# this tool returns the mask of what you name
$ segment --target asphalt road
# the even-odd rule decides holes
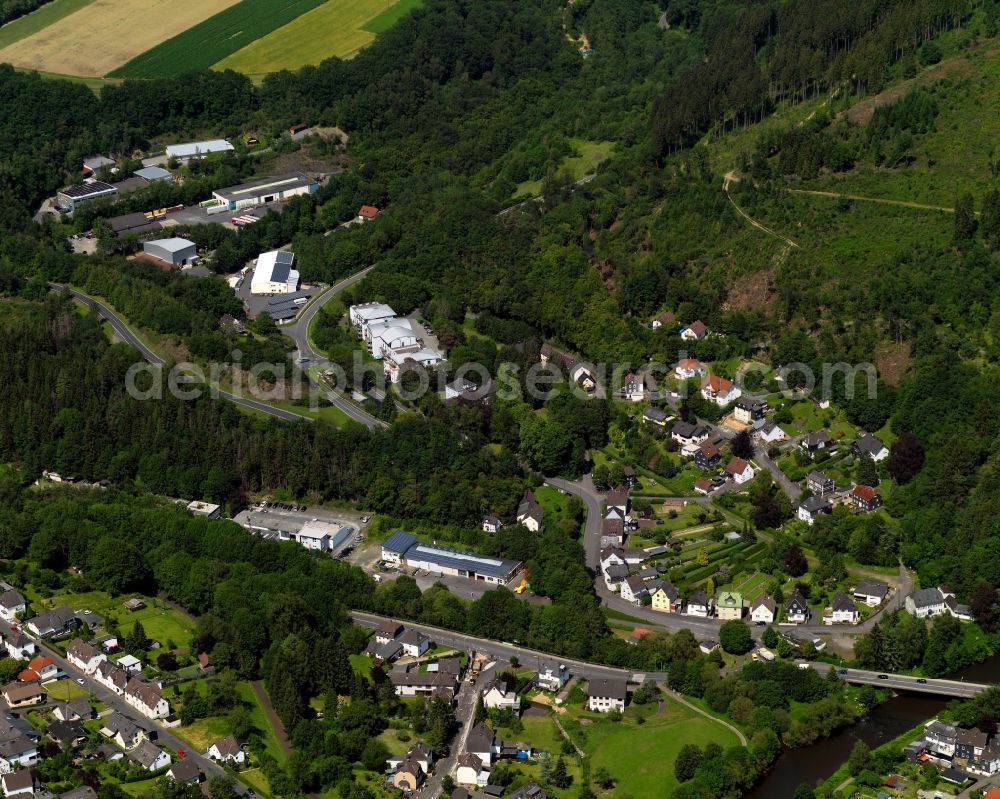
[[[309,364],[324,369],[328,362],[325,357],[311,346],[308,334],[310,323],[323,306],[337,294],[361,281],[375,267],[371,266],[348,277],[327,289],[314,298],[291,324],[281,326],[282,331],[295,342],[297,358],[309,358]],[[387,427],[386,423],[363,410],[359,405],[343,395],[340,391],[333,390],[320,383],[309,374],[310,382],[324,393],[325,397],[336,407],[353,420],[371,429],[377,427]]]
[[[60,669],[67,674],[69,679],[82,678],[91,697],[96,698],[123,715],[147,729],[155,729],[157,736],[156,744],[170,753],[175,761],[178,759],[177,750],[182,747],[186,754],[185,759],[194,761],[208,779],[215,776],[227,777],[231,776],[220,766],[199,752],[191,751],[190,745],[177,738],[169,729],[156,720],[152,720],[142,715],[120,697],[92,678],[73,666],[55,650],[48,646],[45,641],[36,639],[39,646],[49,654]],[[234,786],[239,793],[246,794],[251,789],[237,779]]]
[[[609,677],[625,677],[634,682],[648,681],[665,682],[668,676],[663,672],[637,672],[555,656],[524,647],[515,642],[499,642],[403,620],[394,620],[423,633],[437,644],[461,650],[484,652],[499,659],[508,660],[515,656],[526,667],[555,662],[566,665],[572,675],[586,679]],[[879,672],[851,669],[841,676],[847,682],[958,697],[971,697],[986,689],[989,685],[929,678],[921,684],[916,677],[891,674],[885,679],[879,679]],[[353,610],[349,617],[358,625],[374,629],[387,620],[387,617]],[[832,667],[825,663],[808,663],[803,660],[802,665],[818,670],[824,675]]]
[[[165,361],[140,340],[120,317],[109,306],[70,287],[55,283],[49,283],[50,289],[66,293],[97,311],[111,326],[120,339],[134,348],[150,363],[157,366],[163,366]],[[217,390],[212,393],[235,403],[261,412],[286,421],[298,422],[308,420],[308,418],[253,399],[237,396],[221,390]]]

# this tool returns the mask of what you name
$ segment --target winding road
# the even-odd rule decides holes
[[[116,334],[122,341],[136,349],[146,361],[156,366],[164,366],[166,361],[142,341],[116,312],[104,303],[84,293],[63,284],[49,283],[50,289],[69,295],[94,310],[110,324]],[[211,392],[213,397],[217,396],[243,406],[269,415],[285,421],[297,422],[310,420],[309,418],[256,400],[234,394],[212,387]]]
[[[310,364],[321,369],[329,365],[324,356],[313,347],[309,337],[309,328],[312,321],[324,305],[336,295],[364,279],[375,266],[370,266],[338,282],[318,295],[303,309],[291,324],[280,326],[281,331],[295,342],[298,358],[308,358]],[[351,419],[371,429],[388,426],[385,422],[374,417],[338,390],[329,388],[307,370],[310,382],[314,387],[323,392],[326,399]]]

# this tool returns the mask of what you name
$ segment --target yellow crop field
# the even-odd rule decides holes
[[[67,75],[96,77],[103,76],[141,53],[234,4],[240,0],[95,0],[91,3],[28,36],[0,49],[0,62],[7,62],[19,67]]]
[[[316,64],[331,56],[350,57],[373,40],[376,34],[362,28],[365,24],[396,4],[397,0],[329,0],[323,4],[232,54],[215,65],[215,69],[231,69],[246,74],[254,75],[287,69],[293,70],[308,64]]]

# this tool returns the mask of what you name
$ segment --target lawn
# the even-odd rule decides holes
[[[190,647],[195,628],[195,621],[182,612],[153,598],[142,597],[147,607],[135,612],[128,612],[122,605],[123,597],[112,597],[104,592],[96,591],[82,594],[58,594],[43,605],[51,608],[69,604],[76,610],[90,610],[104,618],[106,623],[110,620],[117,621],[121,635],[126,635],[140,620],[149,637],[160,642],[165,649]],[[39,603],[34,603],[39,608],[43,606]],[[173,648],[167,645],[172,642]]]
[[[598,142],[575,138],[570,138],[570,142],[576,154],[563,158],[558,167],[557,171],[561,173],[568,172],[574,180],[579,180],[587,175],[592,174],[599,164],[611,155],[613,143],[604,141]],[[515,191],[515,197],[538,197],[541,191],[542,179],[525,181],[520,184]]]
[[[675,755],[684,744],[692,743],[702,746],[713,741],[725,748],[739,744],[736,736],[729,730],[668,698],[661,716],[655,704],[629,707],[622,722],[614,722],[595,714],[574,708],[566,715],[594,722],[588,725],[573,724],[566,727],[570,733],[589,755],[591,774],[603,767],[616,779],[615,795],[640,797],[669,796],[677,784],[673,771]],[[640,715],[647,720],[641,725],[637,722]]]
[[[348,657],[353,672],[358,675],[371,682],[372,661],[367,655],[361,654],[353,654]]]
[[[522,717],[523,730],[518,732],[502,727],[498,730],[504,740],[522,740],[530,743],[536,752],[543,752],[555,759],[560,756],[563,739],[550,715],[527,715]],[[568,775],[573,776],[573,786],[567,790],[546,787],[547,794],[554,799],[566,799],[577,796],[581,777],[581,770],[576,755],[563,755]],[[537,757],[528,762],[520,761],[507,761],[526,779],[540,780],[541,760]]]
[[[569,496],[549,486],[541,486],[533,492],[537,500],[544,510],[544,522],[546,526],[557,523],[566,517]]]
[[[230,69],[250,75],[274,72],[284,69],[294,70],[309,64],[317,64],[332,56],[349,57],[374,40],[376,33],[363,29],[365,25],[391,10],[392,0],[329,0],[260,38],[217,62],[214,66],[218,70]]]
[[[126,794],[137,799],[153,792],[156,787],[159,783],[159,777],[135,782],[119,783],[120,789]]]
[[[243,0],[236,5],[228,8],[137,56],[113,72],[114,76],[141,78],[177,75],[190,70],[205,69],[322,4],[325,0]]]
[[[63,679],[42,685],[42,689],[54,699],[60,701],[66,701],[76,698],[90,695],[88,690],[71,679]]]

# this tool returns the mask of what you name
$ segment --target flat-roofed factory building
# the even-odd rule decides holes
[[[216,200],[233,211],[249,208],[312,193],[319,189],[319,181],[300,172],[273,176],[214,191],[213,195]]]
[[[57,193],[57,200],[60,207],[71,213],[79,206],[87,202],[105,198],[114,199],[118,196],[118,189],[115,185],[95,180],[83,184],[69,187]]]
[[[411,534],[404,531],[397,531],[382,544],[382,558],[388,562],[399,563],[402,559],[408,567],[441,575],[465,577],[469,579],[496,584],[505,584],[511,581],[520,568],[521,562],[504,558],[484,556],[475,553],[422,543]]]

